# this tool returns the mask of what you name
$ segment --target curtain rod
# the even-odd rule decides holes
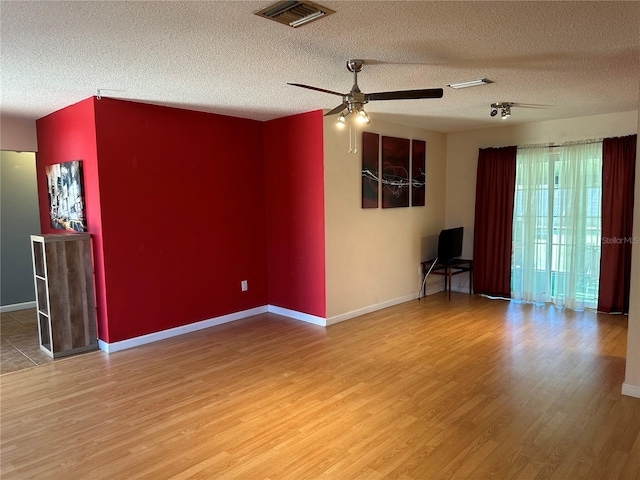
[[[545,148],[559,148],[569,146],[578,145],[597,144],[603,142],[603,137],[598,139],[592,139],[576,141],[567,142],[560,144],[551,143],[539,144],[530,144],[521,146],[517,146],[517,149]]]

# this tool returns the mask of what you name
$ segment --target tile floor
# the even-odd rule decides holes
[[[32,367],[53,361],[53,359],[40,350],[37,322],[36,309],[19,310],[0,314],[0,374],[3,374]]]

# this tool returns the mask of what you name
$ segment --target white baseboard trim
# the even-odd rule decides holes
[[[36,302],[31,300],[30,302],[26,302],[14,304],[0,306],[0,313],[7,313],[13,311],[23,310],[25,309],[36,308]]]
[[[272,305],[267,305],[226,315],[149,334],[117,342],[109,343],[99,339],[98,344],[100,350],[111,353],[162,340],[204,329],[267,312],[324,327],[382,309],[417,299],[417,293],[390,300],[325,319],[321,317]]]
[[[98,340],[98,345],[100,349],[108,353],[111,353],[146,344],[215,326],[267,312],[268,310],[267,306],[261,306],[250,309],[181,326],[128,339],[121,341],[111,343],[107,343],[102,340]]]
[[[640,398],[640,386],[628,384],[629,383],[623,383],[622,388],[622,394],[625,395],[637,398]]]
[[[269,313],[280,315],[294,319],[306,322],[325,327],[327,324],[327,320],[324,318],[288,309],[272,305],[268,305],[267,308]]]
[[[372,305],[359,309],[332,317],[326,319],[326,324],[327,326],[357,317],[369,313],[406,302],[412,300],[417,299],[418,297],[417,293],[394,299],[377,304]]]

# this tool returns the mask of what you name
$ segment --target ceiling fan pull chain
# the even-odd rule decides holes
[[[357,149],[357,131],[358,130],[354,131],[354,149],[353,153],[356,154],[357,154],[358,150]]]
[[[353,153],[352,148],[352,129],[351,122],[349,122],[349,151],[348,151],[350,154]]]

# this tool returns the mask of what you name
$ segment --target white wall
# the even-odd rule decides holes
[[[631,294],[630,299],[628,322],[627,351],[626,362],[625,383],[623,386],[623,393],[640,398],[640,281],[640,243],[636,243],[632,248]],[[635,183],[633,237],[640,242],[640,159],[640,136],[638,136]],[[639,110],[638,125],[640,125],[640,108]]]
[[[37,151],[37,147],[36,124],[34,120],[28,120],[21,118],[13,117],[5,115],[0,115],[0,150],[28,152],[33,152]]]
[[[335,124],[335,117],[325,117],[324,136],[326,275],[327,323],[333,323],[416,297],[420,286],[419,263],[434,256],[437,249],[437,235],[444,226],[445,210],[446,134],[384,122],[372,117],[372,122],[365,130],[382,135],[426,141],[426,207],[361,209],[361,153],[349,154],[349,129],[339,130]],[[358,130],[358,143],[360,151],[362,135]]]
[[[446,209],[446,228],[465,226],[463,256],[471,258],[473,251],[473,233],[475,210],[475,195],[478,149],[481,148],[554,142],[557,143],[595,138],[623,136],[637,133],[638,123],[638,111],[531,123],[518,125],[451,133],[447,136]],[[518,115],[516,110],[512,115]]]
[[[477,158],[479,148],[554,142],[559,143],[569,141],[630,135],[637,133],[640,124],[639,111],[619,113],[542,122],[453,133],[449,134],[447,140],[447,154],[446,227],[463,225],[465,229],[464,255],[472,256],[473,251],[473,236]],[[631,280],[631,301],[628,323],[627,359],[625,383],[623,387],[623,392],[640,398],[640,296],[636,293],[640,291],[640,248],[634,246]],[[634,237],[640,239],[640,169],[636,167],[634,222]]]

